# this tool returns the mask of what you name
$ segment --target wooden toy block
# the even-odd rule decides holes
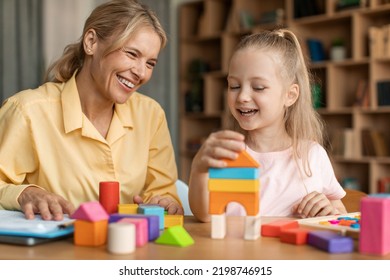
[[[169,228],[170,227],[179,225],[183,226],[184,222],[184,216],[182,215],[172,215],[166,214],[164,217],[164,224],[165,228]]]
[[[259,238],[260,234],[261,220],[259,215],[255,216],[246,216],[245,219],[244,238],[246,240],[256,240]]]
[[[108,225],[107,251],[113,254],[128,254],[134,252],[136,247],[136,226],[131,223],[112,223]]]
[[[107,239],[107,232],[108,220],[104,220],[92,222],[88,221],[76,220],[74,224],[74,244],[80,246],[100,246],[105,244]]]
[[[159,217],[154,215],[144,215],[136,214],[132,215],[128,214],[122,214],[114,213],[109,216],[109,218],[108,222],[111,223],[117,222],[122,219],[125,218],[147,219],[148,223],[148,240],[150,241],[154,240],[160,236],[159,221]]]
[[[146,219],[125,218],[119,220],[117,223],[129,223],[134,225],[135,227],[135,241],[136,247],[141,247],[145,245],[148,241],[148,223],[147,219]],[[111,223],[111,224],[115,224],[115,223]]]
[[[209,192],[209,214],[219,215],[225,212],[226,205],[230,202],[234,201],[240,203],[245,208],[247,215],[252,216],[256,216],[259,211],[259,192],[251,193],[245,193],[223,192]]]
[[[173,226],[166,229],[164,231],[161,235],[155,242],[155,243],[164,245],[168,245],[184,247],[194,244],[194,240],[193,239],[185,229],[183,226]]]
[[[100,182],[99,185],[99,201],[108,214],[117,213],[119,201],[120,201],[120,189],[119,182]]]
[[[103,220],[108,220],[109,217],[107,213],[100,203],[96,201],[92,201],[90,202],[86,202],[81,204],[71,216],[72,219],[82,220],[91,222]]]
[[[119,204],[118,207],[118,213],[121,214],[137,214],[138,208],[138,204]]]
[[[224,212],[223,214],[219,215],[211,215],[211,238],[214,239],[223,239],[226,235],[227,226],[226,223],[226,216]]]
[[[208,188],[210,192],[232,192],[249,193],[258,192],[259,190],[259,181],[258,179],[252,180],[242,180],[236,179],[238,180],[230,179],[209,179],[208,182]]]
[[[361,214],[359,248],[360,253],[363,253],[377,255],[384,255],[390,253],[390,197],[368,196],[361,199]]]
[[[148,204],[140,204],[138,207],[138,211],[137,209],[138,214],[149,215],[154,215],[159,217],[159,228],[160,230],[164,229],[164,208],[158,205]]]
[[[353,252],[354,248],[354,240],[350,237],[342,236],[335,232],[331,231],[323,230],[325,231],[309,231],[307,238],[307,244],[330,253],[348,253]]]
[[[212,179],[245,179],[249,180],[258,179],[259,177],[259,170],[258,168],[242,167],[237,167],[235,168],[209,168],[209,178]]]
[[[298,222],[294,220],[278,220],[265,224],[264,223],[261,227],[261,235],[267,237],[280,237],[282,231],[285,230],[294,228],[298,228],[299,226]]]
[[[238,158],[234,160],[224,159],[224,160],[227,164],[228,167],[259,167],[259,163],[252,158],[244,149],[240,154],[239,152]]]
[[[281,242],[293,244],[298,245],[303,245],[307,243],[307,236],[309,232],[309,230],[301,228],[297,227],[299,228],[295,228],[287,229],[283,230],[280,235],[280,240]]]

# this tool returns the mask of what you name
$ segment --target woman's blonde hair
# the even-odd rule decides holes
[[[113,42],[105,51],[105,55],[110,53],[123,47],[125,41],[141,27],[151,27],[161,39],[161,49],[165,47],[167,40],[166,34],[159,21],[155,13],[146,6],[139,3],[135,0],[111,0],[95,8],[86,21],[84,26],[83,33],[77,43],[67,45],[60,59],[53,63],[48,69],[45,75],[45,81],[62,82],[66,82],[71,78],[75,71],[82,68],[85,57],[83,45],[83,40],[84,36],[89,29],[94,29],[99,39],[103,41],[115,36]]]
[[[271,31],[263,31],[259,33],[248,35],[241,40],[236,49],[237,51],[249,48],[255,48],[276,53],[279,60],[279,72],[281,75],[282,81],[286,81],[286,85],[297,84],[299,87],[300,93],[296,102],[291,106],[285,108],[285,128],[288,134],[292,138],[293,154],[295,160],[302,159],[303,167],[304,171],[307,176],[311,176],[311,172],[308,160],[308,153],[312,140],[322,145],[324,141],[323,129],[324,125],[320,116],[315,110],[313,106],[311,86],[311,77],[307,67],[300,43],[294,33],[286,29],[278,29]]]

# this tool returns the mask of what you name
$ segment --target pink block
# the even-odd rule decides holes
[[[90,202],[86,202],[81,204],[77,210],[71,215],[71,218],[74,219],[93,222],[104,220],[108,220],[109,217],[107,213],[100,203],[96,201],[92,201]]]
[[[360,221],[361,225],[360,229],[359,248],[360,253],[364,253],[378,255],[384,255],[390,252],[390,198],[366,196],[361,201],[361,217]]]
[[[148,223],[147,219],[145,219],[123,218],[118,221],[118,223],[130,223],[135,225],[136,241],[136,247],[141,247],[147,243],[148,241]]]

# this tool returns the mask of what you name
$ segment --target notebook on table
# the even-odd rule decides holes
[[[61,239],[66,238],[72,235],[74,231],[73,222],[74,220],[69,218],[66,214],[62,221],[48,221],[44,220],[38,215],[32,220],[27,220],[22,212],[16,211],[0,210],[0,243],[16,244],[21,245],[32,246]]]

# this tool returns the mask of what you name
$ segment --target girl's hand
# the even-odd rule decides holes
[[[156,204],[162,207],[171,215],[184,215],[184,211],[182,207],[178,202],[173,199],[169,197],[168,197],[154,196],[156,197],[152,197],[152,198],[148,204]],[[143,200],[140,196],[136,195],[133,199],[134,203],[139,204],[144,204]]]
[[[320,216],[335,215],[344,213],[347,211],[341,211],[337,206],[339,201],[342,207],[343,206],[340,200],[330,201],[323,193],[319,193],[314,191],[303,198],[301,202],[293,207],[293,213],[301,217],[302,218],[306,218]]]
[[[26,219],[34,219],[35,214],[40,214],[43,220],[62,220],[64,214],[71,215],[75,210],[74,206],[69,202],[62,197],[53,193],[50,193],[38,187],[30,186],[23,191],[18,198],[19,203],[23,212],[24,212]]]
[[[210,167],[221,168],[226,167],[226,163],[221,159],[231,159],[233,160],[237,158],[239,152],[245,149],[244,136],[240,133],[228,130],[211,133],[199,150],[194,158],[192,166],[192,171],[199,173],[206,173]]]

